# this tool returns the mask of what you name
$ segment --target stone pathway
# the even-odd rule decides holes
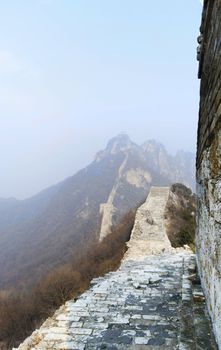
[[[80,296],[77,301],[71,300],[63,306],[22,344],[18,349],[23,350],[92,350],[96,349],[105,350],[129,349],[134,350],[179,350],[213,350],[217,349],[215,344],[206,310],[203,294],[195,273],[195,255],[183,249],[177,250],[172,247],[166,235],[164,213],[165,208],[169,194],[169,188],[160,188],[152,187],[146,202],[137,211],[134,228],[128,246],[128,250],[119,269],[104,276],[93,280],[91,288]]]
[[[108,274],[102,278],[94,279],[91,288],[76,301],[69,301],[56,312],[53,317],[47,320],[40,329],[34,332],[18,349],[23,350],[33,349],[39,350],[52,349],[69,350],[106,349],[113,350],[117,349],[156,350],[171,350],[175,349],[186,350],[216,349],[208,318],[205,312],[205,304],[201,288],[194,277],[194,285],[191,281],[195,268],[195,256],[185,253],[177,253],[177,254],[150,256],[141,261],[125,261],[119,270]]]
[[[164,214],[166,205],[169,197],[170,189],[169,187],[151,187],[150,192],[145,203],[138,208],[136,215],[134,227],[131,236],[130,240],[127,244],[128,250],[125,255],[125,259],[140,260],[144,259],[148,255],[152,255],[159,254],[162,252],[172,252],[173,249],[166,233],[165,221]]]

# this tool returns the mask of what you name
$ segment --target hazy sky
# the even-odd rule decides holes
[[[133,141],[141,143],[150,138],[154,138],[162,142],[170,152],[175,152],[178,148],[195,151],[198,110],[198,91],[196,51],[198,31],[202,8],[200,0],[172,0],[168,1],[134,0],[9,0],[0,2],[0,147],[1,159],[0,198],[13,196],[24,198],[75,173],[75,171],[91,162],[96,152],[105,147],[107,140],[123,131],[129,134]]]

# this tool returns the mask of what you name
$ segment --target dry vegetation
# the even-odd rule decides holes
[[[126,250],[126,243],[129,239],[134,222],[135,211],[130,211],[113,230],[114,231],[100,243],[95,243],[82,237],[82,241],[78,241],[76,245],[78,249],[73,249],[72,257],[69,261],[54,269],[39,281],[37,285],[30,289],[29,284],[24,282],[23,288],[18,291],[14,289],[4,291],[0,291],[0,349],[10,349],[21,342],[48,317],[52,315],[57,308],[71,298],[76,298],[89,287],[91,279],[103,275],[109,271],[117,269]],[[195,226],[195,217],[196,203],[195,196],[191,190],[180,184],[176,184],[171,187],[172,193],[166,209],[167,231],[170,241],[174,247],[178,247],[188,244],[194,250]]]
[[[111,270],[117,269],[126,250],[126,243],[129,239],[134,222],[135,211],[130,211],[114,229],[112,233],[108,236],[100,243],[92,244],[88,250],[84,249],[84,254],[74,255],[70,262],[54,270],[39,282],[37,286],[30,291],[25,291],[25,285],[22,292],[10,291],[1,292],[0,296],[0,349],[9,349],[14,346],[17,346],[21,342],[62,304],[69,299],[75,298],[86,289],[88,288],[92,278],[102,275]]]
[[[195,233],[196,225],[195,221],[196,213],[196,198],[194,193],[188,188],[182,184],[175,184],[171,186],[172,195],[170,195],[166,210],[165,215],[167,222],[167,234],[171,242],[172,246],[176,248],[181,247],[185,245],[189,245],[192,250],[195,251]]]

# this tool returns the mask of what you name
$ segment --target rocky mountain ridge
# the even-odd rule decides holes
[[[182,182],[191,187],[194,186],[194,156],[184,152],[177,157],[170,156],[162,145],[154,141],[149,141],[140,146],[133,143],[127,135],[120,135],[110,140],[105,150],[99,152],[91,164],[63,182],[50,188],[31,198],[23,201],[14,201],[9,205],[5,205],[3,200],[0,204],[0,244],[1,248],[0,259],[1,268],[0,275],[0,286],[4,288],[21,283],[23,279],[32,283],[53,268],[66,262],[72,254],[77,254],[91,243],[104,237],[110,232],[112,226],[117,224],[123,215],[143,201],[149,191],[151,185],[160,186],[167,186],[174,182]]]

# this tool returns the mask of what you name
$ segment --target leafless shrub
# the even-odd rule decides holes
[[[65,303],[68,299],[75,298],[88,287],[92,278],[102,275],[111,270],[117,269],[126,250],[126,243],[129,239],[134,222],[135,212],[131,210],[122,220],[101,243],[92,243],[89,247],[85,247],[79,254],[74,254],[72,260],[68,263],[55,269],[39,282],[37,286],[27,293],[5,291],[7,292],[0,294],[0,344],[9,350],[12,346],[16,346],[22,341],[37,327],[61,305]]]

